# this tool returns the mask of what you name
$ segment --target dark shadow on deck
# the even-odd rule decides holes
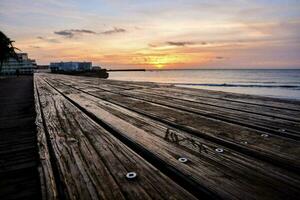
[[[22,76],[17,78],[10,78],[0,79],[0,199],[40,199],[40,186],[38,170],[38,156],[36,132],[33,87],[33,76]]]

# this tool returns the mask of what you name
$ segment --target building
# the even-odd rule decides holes
[[[90,71],[92,67],[92,63],[90,62],[53,62],[55,63],[50,63],[50,66],[51,72],[61,72],[59,71],[68,72],[75,72]]]
[[[33,74],[34,67],[36,66],[36,61],[28,58],[28,54],[26,53],[17,53],[18,59],[17,61],[15,58],[9,58],[8,61],[4,62],[0,73],[2,75],[13,75],[17,73],[18,70],[19,74]]]
[[[49,69],[49,65],[37,65],[36,69],[39,70],[48,70]]]
[[[42,73],[40,72],[45,73],[46,73],[50,72],[50,68],[49,65],[37,65],[34,71],[36,73]]]

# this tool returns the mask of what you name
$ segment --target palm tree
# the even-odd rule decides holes
[[[10,58],[15,58],[18,62],[19,60],[17,54],[15,51],[16,50],[20,50],[13,46],[13,42],[15,42],[9,39],[1,30],[0,32],[0,71],[1,73],[3,63],[9,59]]]

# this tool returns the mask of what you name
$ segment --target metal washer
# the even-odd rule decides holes
[[[224,150],[221,148],[216,148],[215,151],[219,153],[222,153]]]
[[[185,163],[189,160],[187,158],[181,157],[177,159],[179,160],[178,161],[182,163]]]
[[[133,179],[137,177],[137,174],[134,172],[129,172],[126,174],[126,178],[129,179]]]

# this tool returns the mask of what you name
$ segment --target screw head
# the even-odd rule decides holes
[[[261,134],[262,137],[269,137],[269,135],[267,134]]]

